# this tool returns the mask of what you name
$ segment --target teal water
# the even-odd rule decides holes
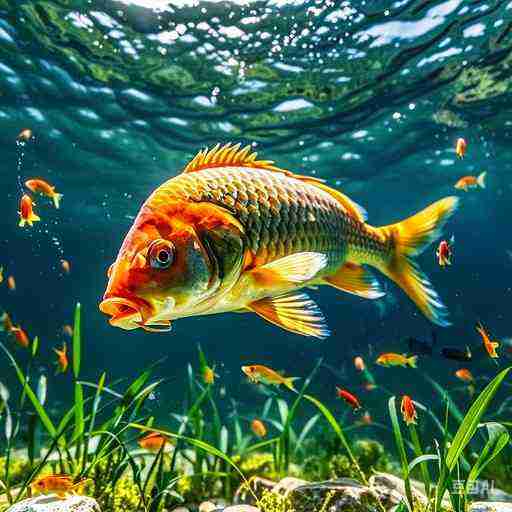
[[[263,363],[292,375],[306,376],[319,356],[336,372],[324,368],[314,385],[323,399],[334,403],[336,383],[360,393],[375,419],[386,415],[381,396],[363,392],[351,360],[360,354],[370,363],[383,351],[406,352],[405,336],[430,339],[432,327],[399,290],[383,277],[389,296],[374,303],[328,289],[311,292],[327,317],[333,335],[325,341],[314,341],[278,329],[252,315],[220,315],[175,321],[172,333],[125,332],[110,326],[97,307],[107,283],[106,272],[143,201],[161,182],[178,173],[200,148],[229,141],[253,144],[261,156],[297,173],[321,177],[368,209],[370,223],[378,226],[402,219],[440,197],[455,193],[463,200],[446,233],[455,236],[454,263],[448,270],[437,267],[434,244],[419,259],[451,313],[452,327],[437,330],[438,346],[479,347],[480,339],[473,326],[479,319],[498,340],[510,337],[509,305],[512,261],[509,255],[512,117],[512,3],[508,1],[271,1],[174,3],[143,1],[4,1],[0,1],[0,120],[2,227],[0,264],[17,279],[17,291],[0,290],[0,305],[33,336],[40,336],[43,362],[52,360],[52,347],[63,342],[62,325],[71,322],[75,301],[82,302],[84,315],[84,373],[96,378],[105,369],[112,380],[136,375],[141,369],[165,357],[158,370],[167,380],[153,405],[163,416],[181,402],[187,363],[196,359],[198,341],[217,366],[220,382],[227,388],[226,405],[233,399],[250,409],[261,399],[244,381],[239,367],[249,362]],[[436,355],[420,358],[420,371],[374,368],[376,380],[394,393],[406,392],[438,407],[420,372],[424,372],[451,388],[461,386],[452,373],[462,365]],[[65,196],[57,212],[43,198],[36,202],[43,221],[32,229],[18,229],[19,182],[32,177],[46,178]],[[452,187],[461,176],[477,174],[488,171],[488,188],[462,193]],[[482,378],[494,374],[496,366],[476,350],[470,369]],[[69,376],[52,377],[48,392],[59,401],[67,400]],[[458,136],[468,140],[467,157],[458,161],[454,149]],[[20,146],[15,139],[24,128],[31,128],[34,138]],[[63,275],[59,262],[62,256],[72,263],[71,275]],[[509,356],[503,345],[499,365],[505,365]],[[456,395],[462,405],[469,403],[467,393]],[[44,363],[36,371],[49,372]]]

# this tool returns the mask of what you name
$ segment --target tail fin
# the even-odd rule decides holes
[[[407,364],[412,368],[417,368],[417,362],[418,356],[414,355],[414,356],[407,357]]]
[[[288,388],[293,391],[296,391],[293,382],[300,379],[299,377],[289,377],[285,379],[284,385]]]
[[[428,318],[434,323],[441,326],[451,325],[447,320],[448,313],[428,279],[413,258],[421,253],[436,239],[440,236],[443,226],[456,209],[458,204],[458,198],[452,196],[439,200],[415,215],[399,223],[382,227],[377,229],[381,236],[391,241],[391,256],[388,260],[378,267],[384,274],[395,282],[402,289],[424,314]]]
[[[485,183],[487,172],[485,171],[478,175],[477,180],[477,184],[483,189],[487,188],[486,187],[486,181]]]
[[[52,196],[52,198],[54,205],[56,209],[59,209],[60,205],[60,202],[63,196],[63,194],[58,193],[54,192]]]

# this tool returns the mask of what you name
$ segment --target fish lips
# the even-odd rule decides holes
[[[173,299],[166,299],[162,307],[158,308],[156,313],[154,306],[144,299],[137,298],[113,297],[108,297],[103,300],[99,306],[100,311],[110,316],[109,323],[113,326],[128,330],[133,330],[139,327],[147,331],[152,332],[169,331],[171,328],[171,323],[167,317],[170,315],[175,303]]]

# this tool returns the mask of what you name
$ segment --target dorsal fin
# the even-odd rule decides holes
[[[241,144],[232,145],[230,142],[222,146],[219,143],[210,149],[206,148],[199,151],[193,159],[188,163],[183,172],[188,173],[194,172],[209,168],[229,166],[249,167],[257,169],[262,169],[283,174],[301,181],[309,183],[321,189],[329,194],[341,204],[349,215],[362,222],[366,220],[366,211],[356,203],[340,192],[325,185],[321,179],[308,176],[297,175],[287,170],[274,166],[274,162],[269,160],[257,160],[257,152],[252,151],[252,147],[248,145],[241,149]]]
[[[257,160],[257,152],[252,151],[251,145],[248,145],[241,149],[241,144],[233,145],[229,143],[222,146],[219,143],[210,149],[206,148],[199,151],[193,159],[188,163],[183,172],[188,173],[197,171],[208,168],[224,166],[239,166],[256,168],[279,172],[288,173],[288,171],[281,170],[273,165],[274,161],[264,160]]]

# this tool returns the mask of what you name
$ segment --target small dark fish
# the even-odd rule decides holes
[[[446,347],[441,349],[441,355],[446,358],[458,361],[470,361],[472,358],[472,354],[470,348],[466,345],[465,350],[461,350],[457,348],[451,347]]]

